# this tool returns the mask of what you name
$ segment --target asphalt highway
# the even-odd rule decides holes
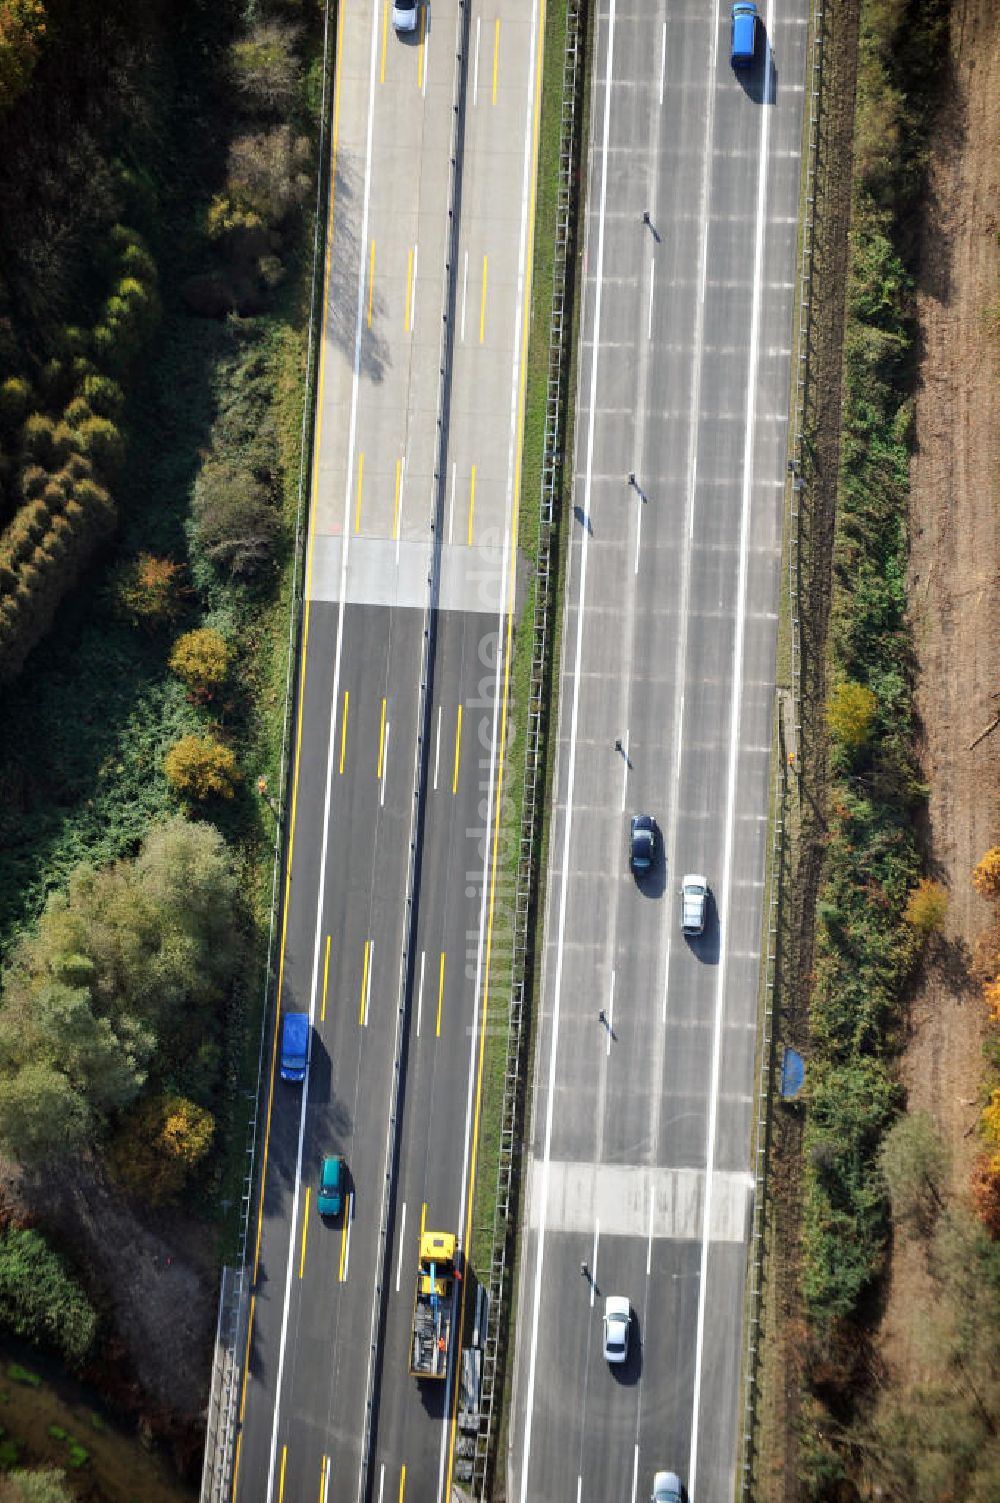
[[[648,1498],[656,1469],[679,1471],[692,1503],[730,1503],[734,1493],[745,1273],[752,1206],[749,1168],[786,457],[807,11],[805,0],[764,4],[755,66],[741,77],[729,68],[729,7],[696,0],[603,0],[596,11],[572,525],[562,642],[559,729],[518,1320],[514,1407],[507,1460],[507,1496],[523,1503]],[[602,1356],[602,1311],[607,1294],[628,1295],[633,1311],[629,1361],[615,1369]],[[638,883],[627,870],[628,816],[652,812],[663,836],[652,876]],[[703,936],[680,935],[678,885],[686,871],[706,874],[713,893]]]
[[[538,107],[539,17],[533,0],[516,0],[500,13],[475,2],[468,16],[454,261],[447,265],[453,113],[462,34],[456,0],[421,6],[416,35],[396,37],[387,0],[339,5],[324,322],[310,515],[303,658],[299,688],[275,1041],[281,1013],[306,1010],[312,1019],[311,1061],[304,1087],[283,1083],[272,1063],[233,1496],[245,1500],[436,1499],[447,1496],[454,1466],[453,1384],[418,1385],[406,1371],[420,1226],[468,1235],[478,1103],[484,957],[492,937],[490,855],[498,814],[504,671],[516,576],[512,529],[517,500]],[[350,1192],[343,1216],[325,1224],[316,1212],[316,1184],[323,1155],[344,1155]]]

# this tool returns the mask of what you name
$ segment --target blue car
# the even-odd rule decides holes
[[[308,1014],[297,1012],[289,1012],[284,1015],[281,1038],[280,1075],[283,1080],[300,1084],[305,1078],[308,1065],[310,1026]]]
[[[749,0],[736,0],[732,7],[731,18],[731,38],[730,61],[733,69],[743,69],[751,67],[755,57],[758,13],[756,4]]]

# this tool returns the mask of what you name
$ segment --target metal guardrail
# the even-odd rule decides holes
[[[779,691],[777,724],[778,766],[775,782],[767,888],[769,894],[763,974],[763,1011],[759,1044],[760,1060],[756,1089],[753,1150],[754,1210],[745,1308],[744,1397],[741,1424],[741,1454],[737,1490],[740,1503],[752,1503],[754,1496],[758,1387],[765,1260],[767,1175],[775,1046],[776,985],[784,851],[784,811],[789,767],[798,773],[801,740],[800,501],[807,484],[806,406],[809,377],[809,330],[811,313],[817,168],[821,99],[824,4],[815,0],[812,6],[806,97],[808,116],[805,159],[805,196],[793,366],[792,415],[788,467],[791,488],[789,512],[788,589],[790,623],[790,716],[785,720]]]
[[[250,1106],[246,1140],[237,1265],[223,1268],[206,1429],[206,1438],[200,1497],[203,1503],[220,1503],[230,1497],[250,1284],[246,1271],[250,1216],[256,1184],[256,1157],[271,1000],[276,982],[275,959],[281,901],[280,878],[283,865],[288,779],[304,591],[305,539],[313,426],[312,421],[319,348],[317,334],[323,278],[324,189],[326,184],[326,148],[331,76],[331,12],[337,0],[326,0],[324,11],[322,97],[312,260],[311,296],[293,558],[286,676],[277,805],[272,803],[263,784],[258,789],[275,816],[271,906],[258,1056],[256,1089],[247,1096]]]
[[[574,253],[576,212],[575,173],[587,0],[568,0],[562,93],[553,282],[539,514],[531,668],[528,697],[518,864],[514,896],[512,971],[498,1169],[488,1288],[488,1309],[482,1361],[478,1427],[473,1458],[473,1488],[485,1503],[495,1457],[496,1419],[503,1388],[503,1362],[512,1189],[520,1126],[526,978],[533,893],[536,886],[535,847],[544,788],[544,769],[541,758],[546,730],[546,672],[550,651],[550,620],[552,601],[552,552],[557,540],[555,510],[561,491],[566,392],[573,308],[567,294],[568,267]]]

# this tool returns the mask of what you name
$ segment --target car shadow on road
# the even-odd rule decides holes
[[[734,69],[734,73],[747,96],[753,103],[774,106],[777,101],[778,74],[772,50],[764,33],[763,24],[759,22],[757,44],[752,65],[748,68]]]
[[[637,1311],[633,1310],[631,1316],[631,1322],[628,1353],[625,1363],[607,1363],[610,1372],[614,1379],[623,1386],[633,1386],[640,1381],[642,1371],[643,1357],[642,1329]]]
[[[656,851],[651,869],[644,873],[632,872],[636,887],[642,896],[651,900],[662,899],[666,886],[666,858],[662,834],[657,837]]]
[[[714,894],[710,888],[706,898],[705,913],[705,926],[701,935],[684,935],[685,942],[697,960],[706,965],[717,965],[720,959],[721,943],[721,934],[718,913]]]

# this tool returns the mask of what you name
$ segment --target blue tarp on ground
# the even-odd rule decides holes
[[[783,1099],[794,1099],[801,1089],[804,1081],[805,1065],[804,1058],[793,1049],[786,1047],[783,1056],[781,1072],[781,1095]]]

